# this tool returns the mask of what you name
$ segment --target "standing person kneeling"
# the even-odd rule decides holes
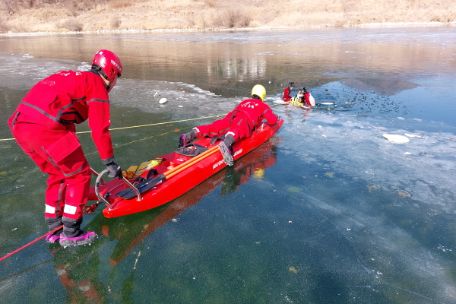
[[[90,244],[98,237],[95,232],[86,232],[80,229],[83,218],[83,208],[88,199],[91,176],[91,170],[77,137],[75,124],[81,123],[89,119],[89,126],[92,131],[92,136],[102,161],[107,167],[111,178],[122,178],[122,169],[115,163],[110,131],[110,105],[108,93],[115,85],[122,72],[121,62],[115,54],[107,50],[101,50],[95,54],[90,71],[61,71],[37,83],[21,101],[17,109],[8,121],[11,131],[24,152],[32,158],[41,171],[48,174],[45,202],[45,220],[49,227],[50,232],[63,225],[63,229],[58,230],[47,236],[46,241],[52,243],[59,242],[64,247]]]
[[[214,121],[212,124],[199,126],[194,128],[188,133],[180,135],[179,140],[179,147],[183,147],[197,138],[206,137],[215,137],[224,136],[223,141],[218,145],[221,151],[225,162],[228,166],[232,166],[234,162],[231,148],[234,143],[244,138],[250,137],[254,128],[258,125],[265,119],[270,125],[274,125],[278,121],[279,117],[275,114],[269,106],[263,102],[266,96],[266,89],[261,85],[256,85],[252,88],[251,95],[251,99],[244,100],[222,119]]]

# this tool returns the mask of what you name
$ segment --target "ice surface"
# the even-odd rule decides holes
[[[317,301],[306,296],[319,292],[328,303],[329,286],[349,291],[353,303],[453,303],[456,299],[454,270],[456,195],[456,132],[453,65],[437,58],[409,66],[380,64],[392,69],[385,73],[379,68],[370,70],[372,61],[363,68],[358,68],[371,54],[366,53],[369,48],[349,48],[364,43],[380,48],[380,52],[394,44],[407,54],[425,45],[455,47],[454,30],[442,29],[427,35],[419,30],[377,30],[370,36],[367,31],[335,29],[329,39],[336,42],[341,51],[337,60],[311,50],[312,43],[328,41],[328,31],[312,31],[307,35],[276,31],[265,33],[214,33],[143,35],[120,35],[112,38],[121,42],[123,38],[143,40],[208,43],[226,43],[240,45],[252,43],[252,56],[265,55],[281,64],[280,57],[286,55],[286,60],[302,56],[325,60],[315,66],[327,64],[321,71],[311,71],[330,81],[309,88],[318,105],[309,110],[273,103],[281,97],[277,91],[268,95],[266,101],[286,122],[274,139],[275,163],[265,170],[262,179],[252,178],[239,186],[236,192],[221,197],[217,188],[180,214],[178,223],[166,224],[140,241],[145,248],[139,260],[138,246],[113,270],[108,258],[121,245],[126,246],[152,224],[139,221],[154,212],[136,215],[129,219],[121,219],[109,228],[121,232],[103,238],[98,245],[102,254],[81,263],[80,255],[65,254],[63,260],[71,276],[83,280],[87,269],[97,277],[112,277],[106,287],[116,297],[131,269],[135,268],[135,290],[150,290],[150,282],[155,281],[165,296],[183,290],[200,293],[211,282],[213,295],[235,287],[236,280],[243,286],[272,297],[278,304],[282,299]],[[225,97],[203,88],[188,79],[182,82],[121,78],[111,93],[113,124],[125,126],[145,122],[173,121],[228,113],[245,96]],[[11,250],[38,236],[45,228],[42,219],[42,195],[45,185],[43,176],[37,180],[38,169],[23,168],[29,160],[18,148],[9,143],[0,147],[5,150],[2,171],[16,173],[2,175],[3,229],[2,243]],[[65,294],[52,263],[38,264],[53,258],[42,244],[20,256],[23,263],[14,262],[5,264],[0,289],[5,299],[13,301],[27,289],[30,296],[47,292],[55,302]],[[20,95],[41,79],[59,70],[89,70],[89,62],[35,58],[29,54],[9,54],[1,53],[0,68],[3,75],[0,91],[4,93],[6,109],[11,112]],[[142,148],[153,150],[175,147],[175,136],[188,125],[183,123],[159,128],[127,130],[113,135],[117,145],[132,143],[115,151],[135,155],[138,146],[134,140],[163,133],[161,138],[142,142]],[[398,145],[383,138],[383,133],[405,136],[410,142]],[[84,222],[99,229],[99,218],[87,217]],[[225,260],[227,247],[231,249],[232,260]],[[268,73],[265,82],[279,83]],[[291,40],[298,46],[298,50],[287,48]],[[27,195],[33,195],[34,204],[23,198]],[[199,287],[189,288],[188,278]],[[258,277],[262,278],[259,286],[252,283]],[[158,103],[163,97],[169,100],[164,104]],[[5,123],[4,136],[10,136]],[[120,242],[115,237],[127,234]],[[33,258],[23,260],[32,251]],[[137,228],[140,234],[128,233]],[[26,186],[32,192],[22,193]],[[52,281],[42,280],[44,274]]]
[[[61,70],[88,70],[90,67],[88,63],[83,63],[67,60],[46,60],[35,58],[27,54],[10,54],[0,53],[0,66],[1,73],[9,77],[3,77],[0,86],[16,90],[28,90],[36,83],[46,77]]]

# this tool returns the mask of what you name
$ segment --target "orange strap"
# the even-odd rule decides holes
[[[215,146],[202,153],[183,163],[168,171],[164,173],[165,177],[168,179],[172,177],[205,158],[213,154],[219,150],[218,146]]]

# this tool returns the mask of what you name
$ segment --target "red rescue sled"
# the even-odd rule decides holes
[[[188,149],[206,150],[195,156],[182,155],[183,148],[152,160],[146,170],[137,171],[135,176],[129,176],[123,180],[115,179],[100,185],[101,176],[108,171],[103,171],[98,177],[95,186],[91,188],[89,199],[103,202],[108,206],[103,211],[104,216],[108,218],[118,217],[151,209],[169,202],[182,195],[222,169],[226,166],[216,143],[211,143],[212,138],[204,138],[194,142]],[[253,131],[251,136],[233,144],[233,159],[237,160],[270,139],[280,128],[283,124],[284,120],[279,120],[275,125],[271,126],[264,121]]]

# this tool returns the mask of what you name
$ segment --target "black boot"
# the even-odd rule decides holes
[[[64,226],[63,229],[63,233],[64,233],[66,237],[76,237],[82,234],[84,232],[79,228],[83,220],[82,216],[80,219],[76,220],[65,217],[63,217],[62,221]]]
[[[63,216],[62,221],[64,225],[62,235],[61,233],[60,242],[61,246],[66,247],[73,246],[86,245],[91,243],[97,238],[97,234],[93,232],[86,232],[80,229],[80,226],[82,222],[82,218],[75,220]]]
[[[54,231],[53,233],[48,235],[46,238],[46,242],[50,243],[54,243],[59,241],[60,240],[60,236],[62,232],[62,229],[60,229],[53,231],[63,225],[62,221],[62,217],[61,216],[59,217],[45,217],[45,221],[48,225],[49,229],[49,232]]]
[[[226,135],[224,140],[218,145],[223,157],[225,163],[229,166],[233,166],[234,164],[234,160],[232,154],[232,150],[231,146],[234,144],[235,140],[232,135]]]
[[[192,129],[191,131],[185,134],[181,134],[179,137],[179,139],[178,148],[186,146],[189,143],[193,141],[197,137],[197,133],[195,129]]]
[[[223,140],[226,146],[230,149],[230,150],[232,154],[232,145],[234,144],[235,140],[233,136],[228,134],[226,135],[225,136],[224,140]]]

